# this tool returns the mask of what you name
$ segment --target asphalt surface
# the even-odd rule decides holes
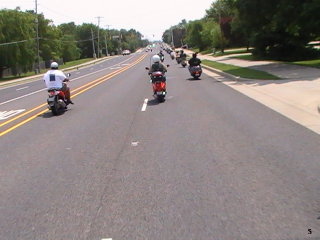
[[[167,75],[168,93],[167,100],[160,104],[153,99],[150,83],[144,67],[149,65],[150,53],[134,66],[129,65],[147,53],[138,54],[116,58],[97,64],[94,69],[86,68],[72,74],[70,87],[74,90],[114,71],[120,72],[82,93],[74,92],[73,104],[65,114],[54,117],[49,111],[37,115],[45,106],[32,113],[9,123],[11,118],[0,120],[2,135],[0,139],[0,239],[42,239],[82,239],[87,240],[109,239],[117,240],[146,239],[159,240],[166,239],[263,240],[320,239],[320,162],[320,136],[232,89],[214,78],[204,75],[198,80],[191,80],[187,70],[179,66],[166,55],[166,63],[171,65]],[[40,80],[30,85],[21,85],[0,90],[0,111],[23,109],[27,111],[45,103],[46,93]],[[35,91],[40,92],[15,100],[11,100]],[[145,99],[149,100],[145,111],[141,111]]]

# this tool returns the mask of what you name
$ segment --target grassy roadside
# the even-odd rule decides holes
[[[243,48],[225,49],[223,54],[221,51],[217,51],[214,55],[213,53],[213,49],[211,49],[203,51],[200,52],[198,48],[193,48],[188,50],[192,50],[193,52],[197,52],[204,55],[209,54],[216,57],[218,56],[222,56],[234,54],[242,54],[246,53],[250,54],[251,53],[250,50],[248,52],[246,48]]]
[[[213,68],[218,69],[226,73],[232,74],[232,75],[241,77],[242,78],[252,79],[267,80],[279,80],[280,78],[271,74],[265,72],[252,69],[248,68],[245,68],[237,66],[226,64],[208,60],[202,60],[203,64]]]
[[[266,60],[267,61],[273,61],[271,60],[258,58],[253,56],[253,55],[250,54],[248,55],[232,56],[232,58],[245,60],[248,61],[262,61]]]
[[[285,63],[299,65],[304,66],[318,68],[320,68],[320,59],[315,59],[317,60],[311,60],[301,61],[291,62],[287,62]]]
[[[60,65],[59,68],[60,70],[68,68],[82,64],[90,61],[95,60],[92,58],[85,58],[87,59],[82,59],[74,61],[68,62],[67,61],[64,65]],[[38,75],[34,72],[29,72],[21,74],[18,76],[9,76],[2,78],[0,78],[0,82],[8,81],[16,79],[20,79],[21,78],[33,76]],[[40,71],[40,75],[42,73],[44,74],[47,70],[48,69],[45,69]]]
[[[82,64],[90,61],[94,60],[94,58],[87,58],[85,59],[76,60],[74,61],[65,63],[64,65],[61,65],[60,69],[63,69],[68,68]]]
[[[227,49],[229,50],[225,50],[223,53],[219,51],[214,54],[211,54],[211,56],[216,56],[214,57],[223,56],[234,54],[250,54],[252,52],[248,51],[246,50],[248,49]],[[246,56],[248,55],[244,55]]]
[[[316,59],[314,60],[297,61],[291,62],[281,62],[281,63],[297,65],[309,67],[320,68],[320,59]],[[233,58],[245,60],[250,61],[262,61],[264,60],[277,62],[273,60],[263,59],[255,58],[254,56],[250,55],[244,55],[242,56],[235,56],[231,58]]]

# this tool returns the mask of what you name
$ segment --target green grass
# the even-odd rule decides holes
[[[241,56],[233,56],[232,58],[240,59],[250,61],[258,61],[267,60],[265,59],[258,58],[252,55],[243,55]]]
[[[246,50],[247,49],[241,49],[235,50],[229,49],[231,50],[225,50],[224,53],[220,52],[216,52],[215,54],[212,54],[212,56],[222,56],[234,54],[238,54],[249,53],[251,52]]]
[[[317,60],[312,60],[300,61],[292,62],[288,62],[286,63],[293,64],[304,66],[318,68],[320,68],[320,59],[315,59]]]
[[[304,66],[309,67],[320,68],[320,59],[317,59],[313,60],[298,61],[292,62],[282,62],[288,64],[292,64]],[[268,59],[264,59],[255,57],[252,55],[244,55],[242,56],[235,56],[231,58],[233,58],[245,60],[250,61],[265,61],[263,60],[276,62],[278,61]]]
[[[203,50],[205,51],[202,51],[199,53],[204,55],[212,53],[212,50]]]
[[[60,69],[63,69],[71,67],[78,65],[94,60],[94,58],[85,58],[87,59],[82,59],[69,62],[67,62],[63,65],[60,66]]]
[[[268,73],[248,68],[245,68],[237,66],[207,60],[202,60],[203,64],[220,70],[226,73],[227,73],[244,78],[250,79],[269,80],[277,80],[281,78],[278,78],[278,77]]]
[[[63,69],[68,68],[82,64],[90,61],[94,59],[92,58],[85,58],[87,59],[82,59],[69,62],[67,62],[63,65],[61,65],[60,64],[59,69]],[[21,78],[32,76],[36,75],[34,71],[33,72],[29,72],[20,74],[20,76],[8,76],[1,78],[0,77],[0,81],[8,81]],[[48,70],[44,69],[39,72],[44,74],[44,73]]]
[[[188,50],[190,50],[194,52],[199,52],[199,48],[191,48]]]

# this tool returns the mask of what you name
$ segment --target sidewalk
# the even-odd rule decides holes
[[[197,54],[200,59],[205,59],[233,65],[252,68],[258,70],[270,73],[282,79],[280,80],[255,80],[237,81],[235,77],[228,74],[222,74],[215,70],[213,71],[204,70],[204,72],[218,79],[225,84],[265,105],[274,110],[317,133],[320,134],[320,69],[268,61],[249,61],[232,58],[233,55],[215,57],[208,55]],[[193,53],[189,50],[184,50],[188,55]]]

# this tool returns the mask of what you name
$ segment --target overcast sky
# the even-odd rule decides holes
[[[191,20],[201,19],[205,14],[205,10],[210,8],[211,4],[214,0],[159,0],[155,1],[149,0],[77,0],[37,0],[38,4],[38,12],[44,14],[45,18],[53,20],[54,24],[58,25],[62,23],[75,22],[76,25],[80,25],[83,23],[89,23],[98,24],[98,18],[100,15],[100,27],[106,29],[108,24],[110,28],[119,29],[128,29],[134,28],[150,40],[160,40],[164,31],[174,25],[178,24],[182,19]],[[0,8],[15,9],[18,5],[22,11],[27,10],[35,10],[35,0],[0,0]]]

